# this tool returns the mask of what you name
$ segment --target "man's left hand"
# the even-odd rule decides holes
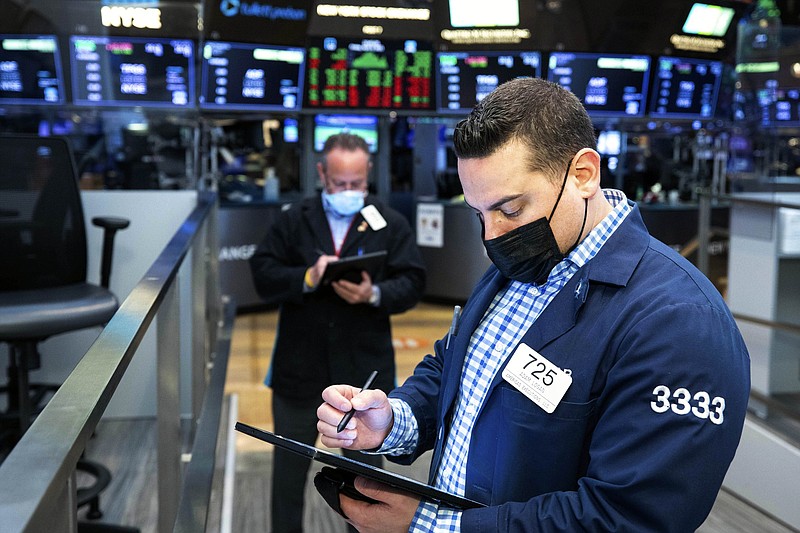
[[[350,304],[364,304],[368,303],[372,294],[372,285],[371,278],[366,271],[362,271],[362,281],[358,284],[345,280],[334,281],[331,285],[337,295]]]
[[[361,533],[407,533],[420,502],[419,499],[412,496],[407,493],[376,481],[367,479],[359,476],[355,478],[354,487],[361,493],[381,503],[370,503],[340,495],[340,505],[342,510],[348,517],[347,521]]]

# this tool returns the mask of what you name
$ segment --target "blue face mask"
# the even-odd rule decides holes
[[[322,200],[326,210],[331,210],[337,215],[343,217],[353,216],[364,207],[364,201],[365,193],[361,191],[349,190],[333,193],[322,192]]]

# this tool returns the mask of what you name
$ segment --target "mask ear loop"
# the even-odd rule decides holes
[[[584,199],[584,215],[582,224],[576,241],[574,244],[565,255],[567,255],[577,247],[581,240],[582,234],[585,228],[588,212],[588,199]],[[549,223],[562,196],[564,191],[567,179],[568,179],[569,171],[572,161],[569,162],[560,191],[555,204],[548,219],[548,223]]]
[[[572,161],[570,161],[566,170],[558,196],[553,208],[547,220],[549,224],[551,220],[563,194],[568,176],[570,167]]]

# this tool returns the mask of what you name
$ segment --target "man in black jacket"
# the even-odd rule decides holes
[[[250,261],[256,290],[267,303],[280,304],[280,315],[271,368],[264,382],[273,389],[273,414],[276,433],[312,445],[316,439],[316,411],[323,388],[334,383],[362,383],[373,370],[379,371],[373,387],[387,392],[395,386],[395,366],[389,315],[409,310],[418,302],[425,285],[425,269],[410,226],[404,217],[366,192],[371,163],[367,144],[361,137],[341,132],[327,139],[317,168],[323,188],[321,195],[305,199],[281,213]],[[303,495],[309,460],[286,451],[276,450],[274,460],[272,506],[272,533],[302,531]],[[320,284],[328,264],[339,259],[379,251],[387,251],[385,263],[374,272],[361,271],[360,283],[343,280]],[[380,458],[357,453],[349,456],[379,466]]]

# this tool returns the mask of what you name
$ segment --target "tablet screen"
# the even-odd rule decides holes
[[[484,504],[463,497],[448,493],[412,479],[383,469],[378,468],[290,439],[280,436],[268,431],[257,428],[238,421],[235,426],[236,430],[256,438],[328,465],[354,473],[414,494],[423,498],[436,501],[445,506],[457,509],[464,509],[484,507]]]
[[[387,255],[387,251],[379,251],[360,255],[341,258],[337,261],[329,263],[327,265],[320,284],[325,285],[338,280],[345,279],[354,283],[360,283],[362,279],[361,272],[367,271],[373,279],[377,271],[385,262]]]

